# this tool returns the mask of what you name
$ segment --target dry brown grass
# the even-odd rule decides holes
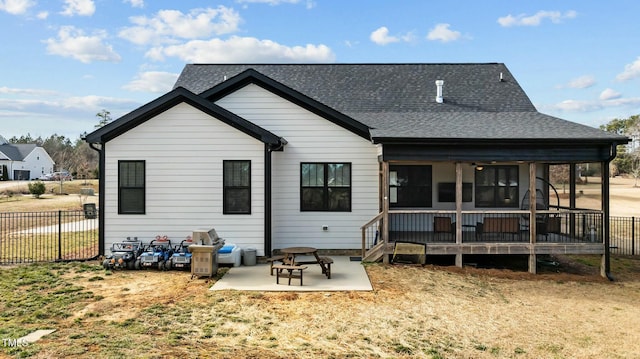
[[[45,194],[38,198],[34,198],[29,192],[27,184],[23,184],[11,186],[11,182],[7,183],[3,188],[0,188],[0,212],[35,212],[59,210],[81,210],[84,203],[98,203],[98,196],[86,196],[80,194],[82,188],[92,188],[96,194],[98,191],[98,184],[97,180],[74,180],[72,181],[64,182],[61,189],[60,182],[45,182],[46,190]]]
[[[562,263],[563,273],[548,271],[538,275],[504,270],[429,266],[423,267],[374,264],[366,268],[374,288],[372,292],[269,293],[265,292],[209,291],[211,281],[191,278],[183,272],[132,271],[67,273],[62,277],[100,297],[77,302],[70,317],[57,319],[52,325],[58,331],[38,342],[37,358],[62,357],[169,357],[192,358],[206,357],[227,358],[346,358],[625,358],[640,357],[640,281],[640,263],[639,259],[621,258],[613,262],[621,280],[611,283],[599,277],[590,257],[556,258]]]

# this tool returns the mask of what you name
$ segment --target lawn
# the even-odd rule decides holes
[[[1,212],[35,212],[65,210],[81,210],[84,203],[98,203],[98,196],[81,195],[81,189],[86,188],[90,188],[94,190],[94,194],[98,192],[98,180],[74,180],[61,183],[59,182],[44,182],[46,187],[46,193],[37,199],[30,195],[27,184],[23,182],[19,185],[12,185],[13,181],[5,182],[0,182],[0,204]]]
[[[273,293],[269,292],[208,291],[215,280],[192,279],[188,272],[128,271],[105,271],[96,263],[52,263],[0,269],[0,337],[15,339],[37,329],[57,329],[54,333],[31,345],[16,348],[4,347],[1,352],[6,356],[50,358],[57,357],[134,357],[307,358],[311,357],[404,358],[628,358],[640,356],[640,259],[613,257],[613,270],[619,277],[614,283],[597,276],[599,257],[558,257],[561,268],[551,267],[536,275],[521,271],[430,266],[424,267],[372,264],[366,267],[374,288],[372,292]],[[217,275],[227,272],[224,267]]]

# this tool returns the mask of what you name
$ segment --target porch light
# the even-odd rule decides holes
[[[474,168],[478,171],[481,171],[485,168],[481,165],[478,165]]]

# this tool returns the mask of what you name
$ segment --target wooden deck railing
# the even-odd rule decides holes
[[[362,233],[362,258],[364,258],[366,254],[367,250],[371,249],[377,244],[380,239],[380,232],[382,225],[383,213],[381,212],[366,223],[360,228]]]
[[[459,215],[456,211],[430,210],[389,210],[388,242],[444,243],[453,244],[484,243],[529,243],[564,244],[603,243],[603,212],[594,210],[538,210],[535,214],[535,221],[531,221],[531,212],[526,210],[478,210],[462,211]],[[362,249],[364,258],[366,252],[380,242],[383,237],[381,232],[382,228],[383,213],[379,213],[362,227]],[[535,227],[535,239],[531,236]]]

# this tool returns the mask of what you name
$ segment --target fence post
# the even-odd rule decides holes
[[[58,212],[58,260],[61,261],[62,259],[62,246],[61,242],[62,234],[62,212],[60,209]]]
[[[632,256],[635,255],[635,217],[632,217],[632,233],[631,244],[632,248],[631,253]]]

